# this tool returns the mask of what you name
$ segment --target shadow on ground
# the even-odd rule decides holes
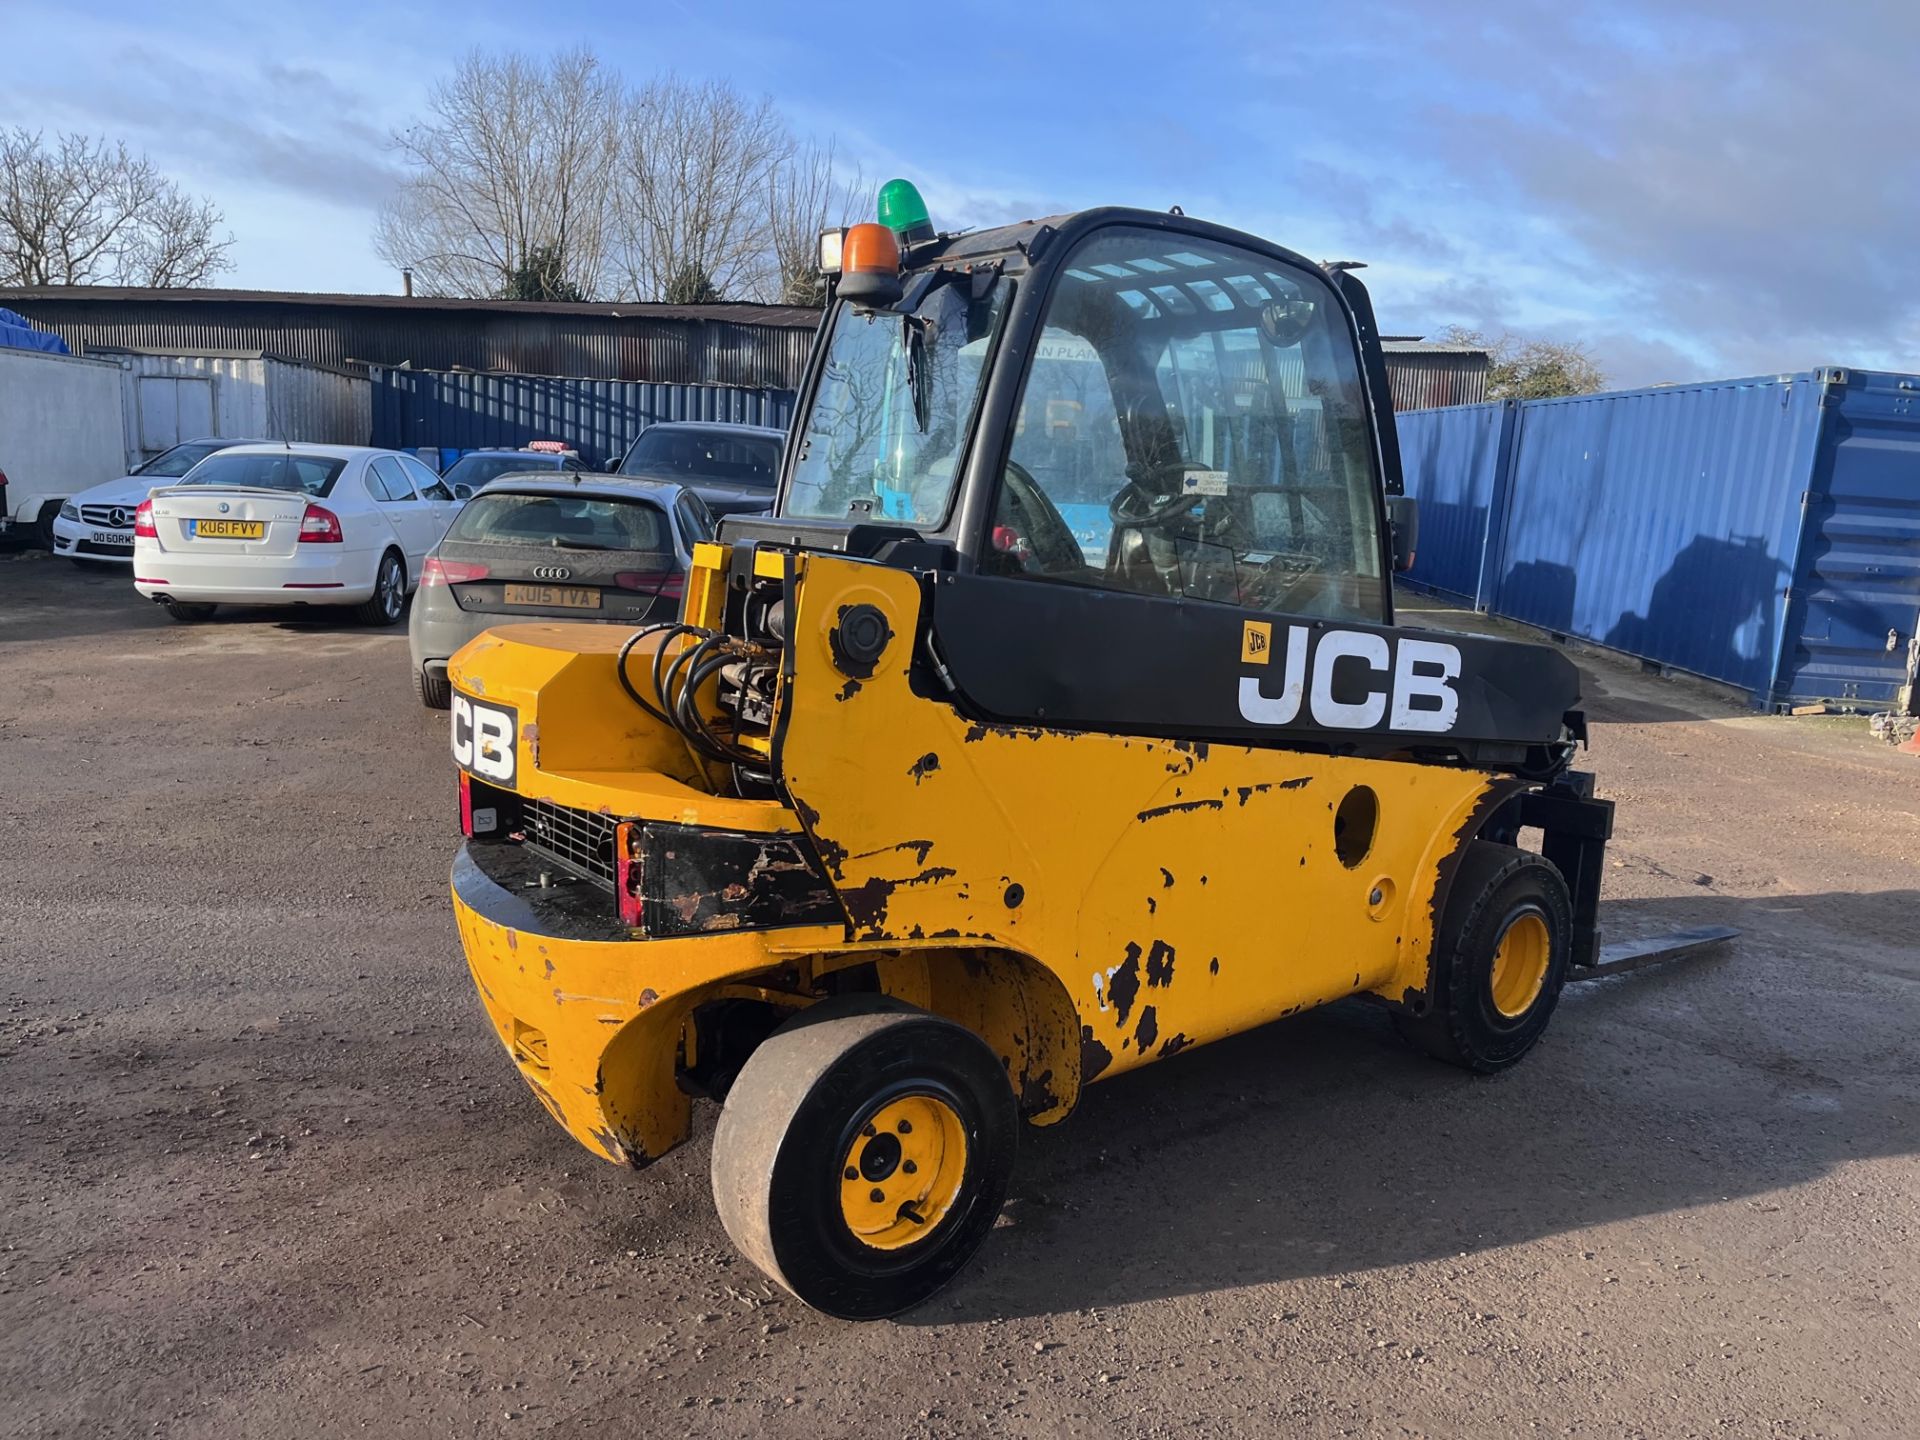
[[[1700,924],[1742,925],[1748,934],[1722,954],[1568,988],[1548,1037],[1519,1068],[1492,1078],[1472,1078],[1406,1050],[1381,1010],[1356,1001],[1281,1023],[1094,1087],[1062,1130],[1028,1132],[1006,1219],[969,1277],[907,1324],[1039,1315],[1259,1284],[1386,1269],[1795,1186],[1862,1158],[1920,1152],[1920,1082],[1908,1048],[1920,989],[1895,986],[1905,1005],[1887,1006],[1885,988],[1855,995],[1842,941],[1824,947],[1825,972],[1798,985],[1785,972],[1811,958],[1791,938],[1803,910],[1840,935],[1892,937],[1920,911],[1920,891],[1747,900],[1724,898],[1617,902],[1608,907],[1609,934],[1642,934]],[[1920,956],[1909,969],[1881,973],[1920,982]]]

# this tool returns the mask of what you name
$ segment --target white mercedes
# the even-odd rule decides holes
[[[366,624],[396,623],[430,553],[460,508],[452,493],[432,470],[412,455],[387,450],[312,444],[261,443],[230,447],[210,455],[174,484],[154,489],[136,511],[134,531],[134,584],[139,593],[164,605],[176,621],[208,619],[217,606],[352,606]]]

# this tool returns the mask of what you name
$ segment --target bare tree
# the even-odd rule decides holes
[[[622,91],[621,80],[584,47],[555,54],[544,62],[518,55],[468,54],[451,78],[433,88],[427,120],[393,137],[395,147],[410,170],[397,196],[384,208],[376,229],[375,248],[395,268],[411,268],[425,293],[472,296],[506,295],[535,267],[555,292],[592,298],[605,288]]]
[[[837,166],[836,144],[830,140],[824,147],[812,141],[796,148],[770,172],[767,196],[767,237],[773,270],[774,296],[780,303],[817,306],[824,303],[826,286],[818,270],[818,237],[823,229],[849,224],[860,212],[865,196],[865,182],[859,168],[844,177]]]
[[[1541,339],[1521,340],[1507,333],[1491,341],[1484,334],[1456,325],[1448,328],[1441,338],[1452,344],[1468,345],[1488,352],[1491,362],[1488,374],[1488,396],[1493,399],[1529,399],[1597,393],[1606,385],[1606,376],[1582,344]]]
[[[197,285],[231,267],[226,254],[233,240],[216,235],[224,217],[210,201],[190,195],[124,146],[76,134],[58,134],[49,149],[42,134],[17,127],[0,134],[0,284],[30,286],[106,283],[172,287]]]
[[[766,206],[770,177],[792,149],[789,133],[768,99],[750,100],[724,82],[692,83],[667,75],[651,82],[628,103],[623,120],[620,285],[625,298],[657,300],[692,274],[703,275],[713,294],[734,298],[765,294],[775,269],[769,257]]]

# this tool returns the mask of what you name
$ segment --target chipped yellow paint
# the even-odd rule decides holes
[[[1058,981],[1082,1025],[1084,1077],[1116,1072],[1359,991],[1396,997],[1425,985],[1439,867],[1499,780],[1482,771],[1217,744],[1198,744],[970,723],[949,706],[915,696],[907,681],[907,645],[890,645],[870,678],[846,695],[827,639],[844,605],[877,604],[896,636],[916,635],[922,592],[913,574],[818,553],[808,556],[790,636],[795,650],[780,768],[853,916],[856,936],[871,942],[923,941],[1023,955]],[[1375,791],[1379,816],[1372,847],[1350,868],[1335,853],[1334,814],[1354,786]]]
[[[613,666],[625,632],[593,625],[515,625],[487,632],[452,659],[454,687],[518,709],[520,793],[620,817],[764,832],[808,830],[854,922],[672,939],[583,941],[513,931],[454,901],[468,961],[496,1032],[541,1101],[581,1143],[615,1161],[644,1164],[687,1138],[690,1102],[675,1082],[676,1063],[691,1052],[694,1007],[726,993],[754,993],[804,1006],[827,973],[870,962],[882,990],[974,1029],[1000,1054],[1025,1114],[1040,1124],[1065,1117],[1085,1083],[1346,995],[1369,990],[1394,999],[1426,985],[1434,903],[1444,863],[1510,781],[1460,768],[975,723],[908,685],[923,582],[910,573],[829,554],[759,554],[755,574],[794,574],[790,677],[780,684],[774,762],[796,806],[715,796],[716,775],[620,691]],[[829,637],[846,606],[877,605],[895,638],[857,685],[836,668]],[[726,548],[700,545],[686,595],[688,623],[717,623],[725,600]],[[1373,790],[1379,815],[1372,843],[1352,866],[1335,854],[1335,813],[1354,786]],[[658,635],[635,646],[628,675],[646,694]]]

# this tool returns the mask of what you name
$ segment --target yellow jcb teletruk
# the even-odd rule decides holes
[[[1612,809],[1570,765],[1583,734],[1575,667],[1555,648],[1396,626],[1390,580],[1416,543],[1371,303],[1350,266],[1316,264],[1269,242],[1180,214],[1106,208],[967,234],[937,234],[911,185],[890,182],[873,222],[821,237],[830,300],[808,363],[770,514],[730,518],[695,553],[678,619],[639,630],[537,622],[490,630],[452,658],[453,733],[466,838],[451,881],[462,941],[489,1018],[540,1104],[595,1154],[641,1168],[687,1139],[695,1099],[724,1102],[711,1154],[714,1201],[737,1247],[803,1301],[843,1318],[884,1317],[924,1300],[977,1252],[1005,1198],[1020,1125],[1062,1121],[1091,1083],[1344,996],[1372,996],[1432,1055],[1482,1073],[1516,1063],[1543,1034],[1569,971],[1596,959],[1596,899]]]

